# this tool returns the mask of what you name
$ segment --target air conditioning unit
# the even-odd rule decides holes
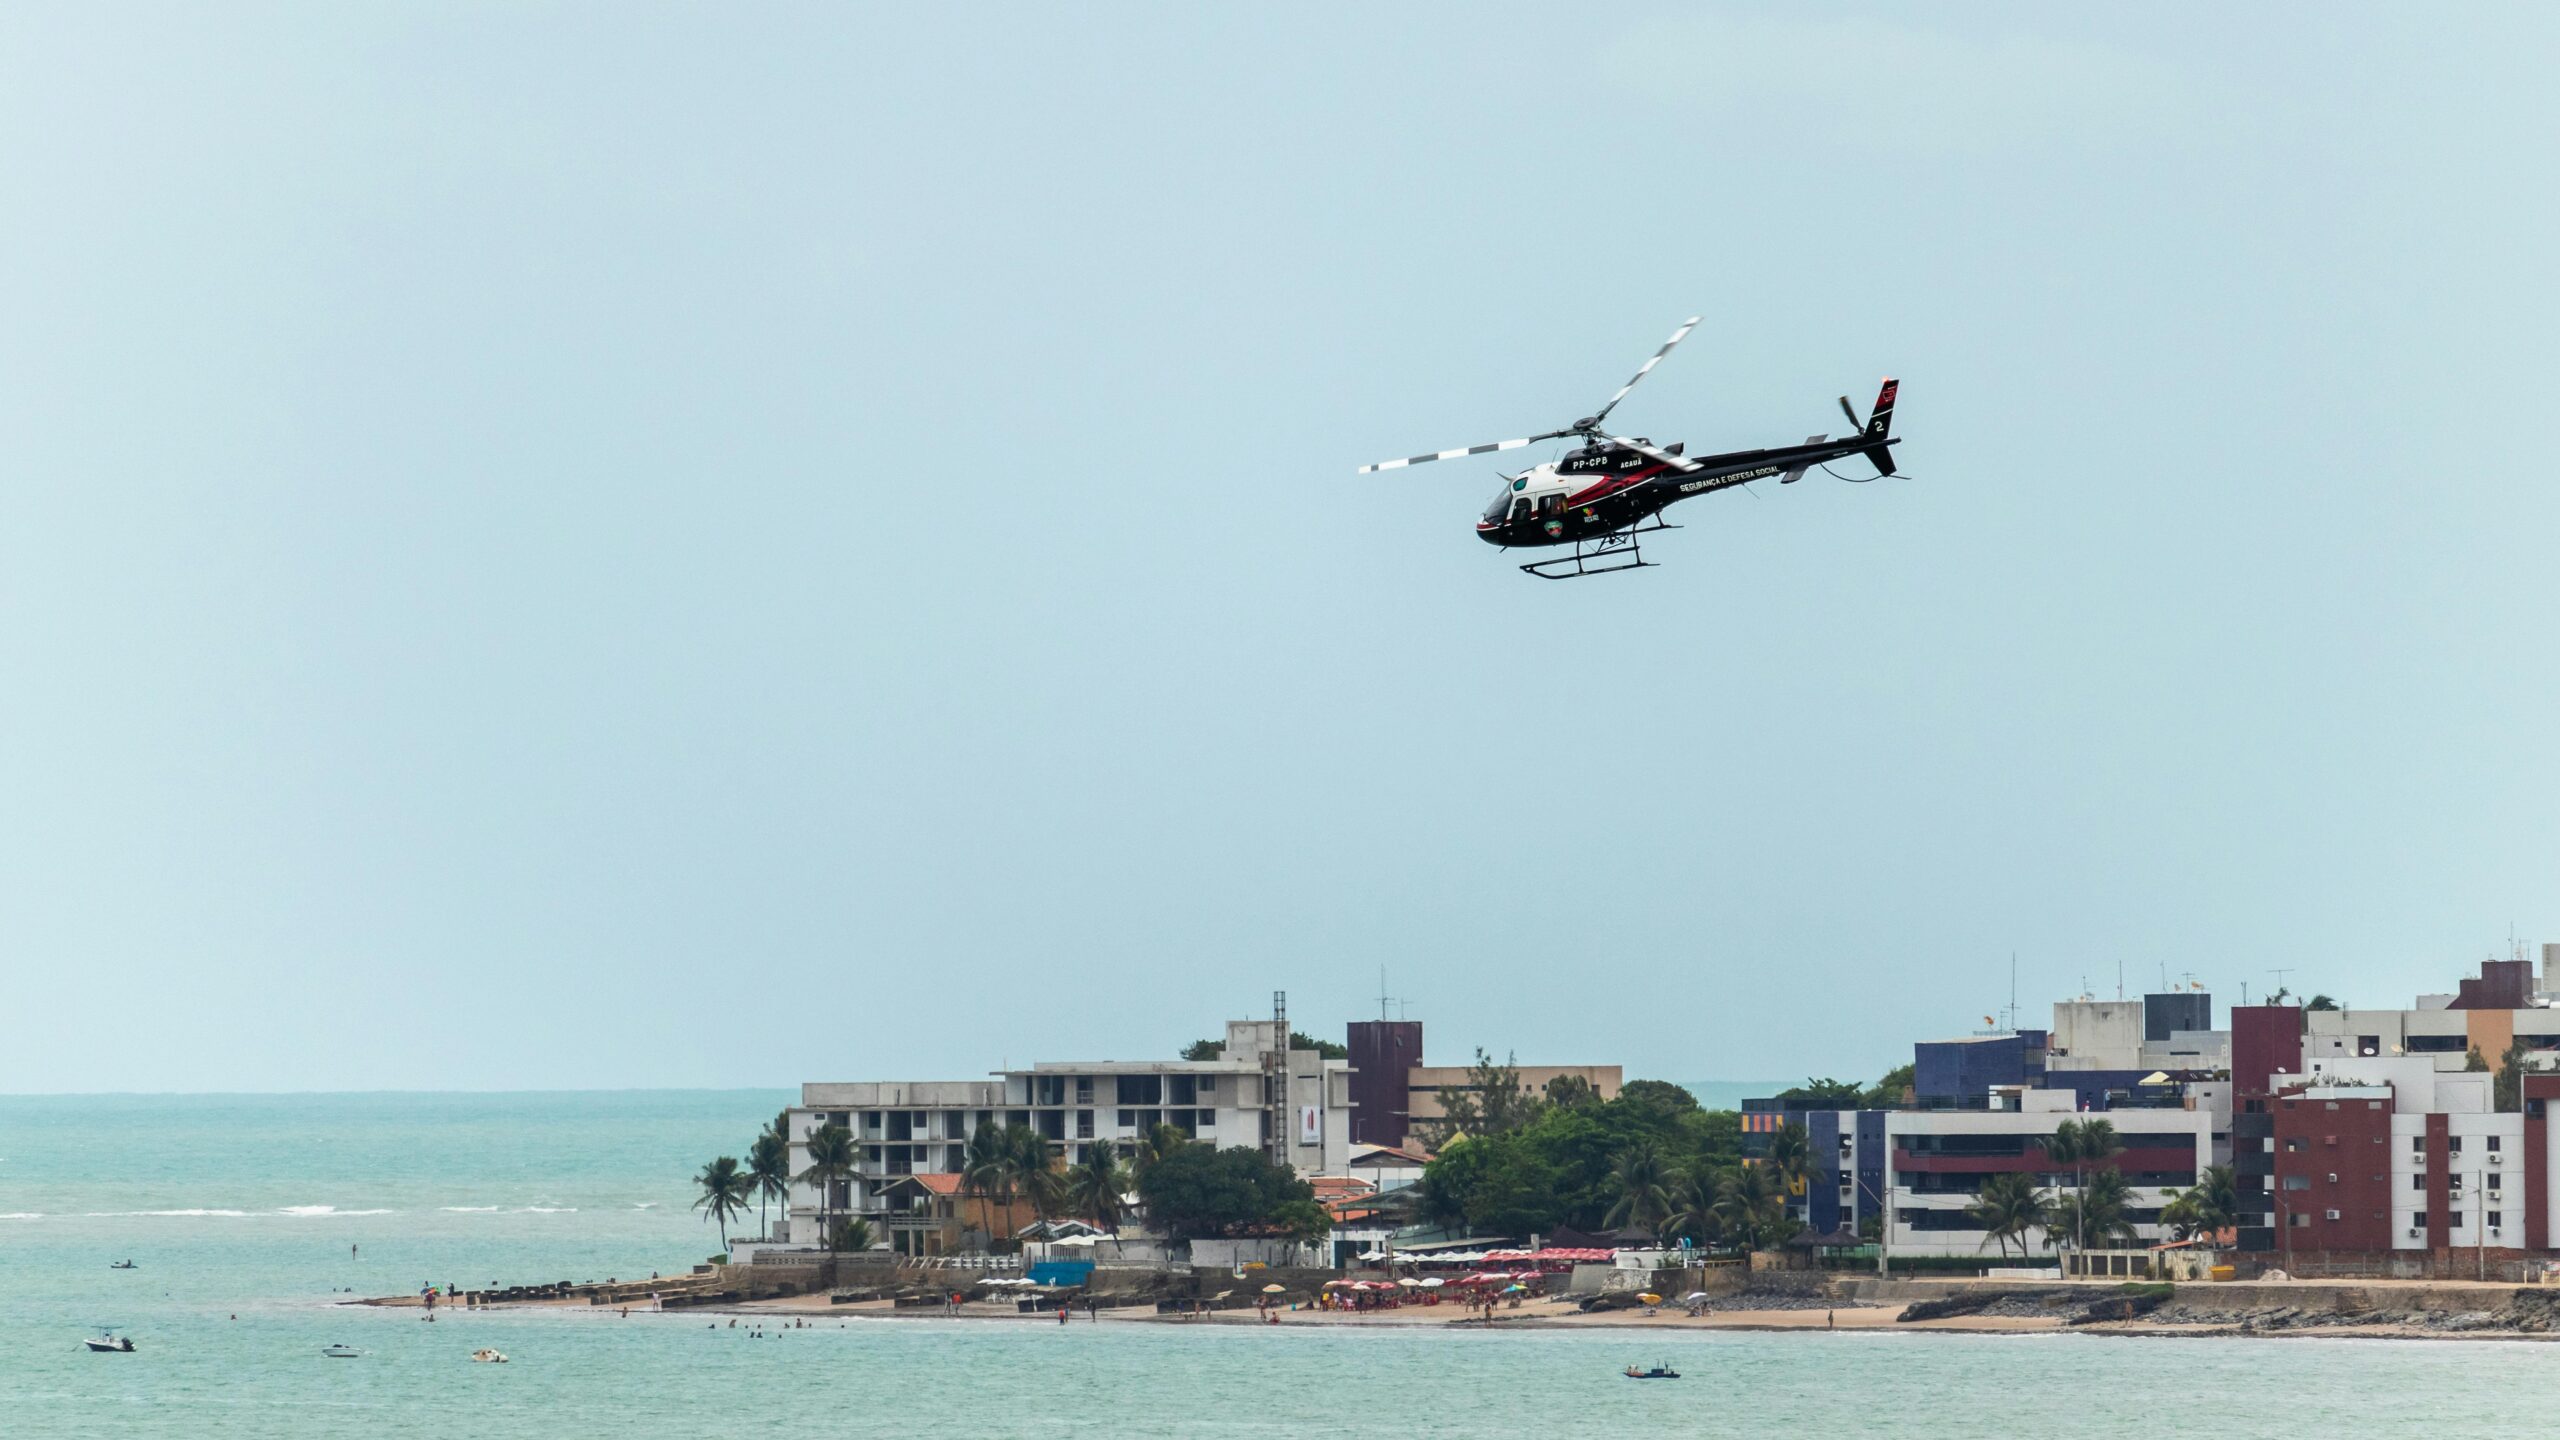
[[[2325,1211],[2325,1218],[2330,1221],[2338,1221],[2341,1217],[2340,1211],[2333,1209]]]
[[[2407,1229],[2407,1238],[2422,1238],[2423,1234],[2422,1228],[2418,1227],[2411,1227]]]
[[[2488,1163],[2492,1165],[2497,1165],[2502,1164],[2504,1158],[2502,1153],[2492,1153],[2487,1156]]]
[[[2488,1233],[2492,1237],[2498,1237],[2503,1235],[2503,1227],[2491,1226]]]

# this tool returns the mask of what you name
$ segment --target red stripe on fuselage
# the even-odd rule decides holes
[[[1583,490],[1569,493],[1565,501],[1568,507],[1577,507],[1590,504],[1668,471],[1668,466],[1657,465],[1653,467],[1624,475],[1607,477]]]

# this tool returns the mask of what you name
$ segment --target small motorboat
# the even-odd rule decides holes
[[[1626,1378],[1641,1380],[1666,1379],[1681,1379],[1679,1372],[1665,1365],[1658,1364],[1648,1369],[1640,1369],[1632,1364],[1622,1372]]]
[[[321,1353],[325,1358],[359,1358],[361,1353],[353,1347],[342,1343],[327,1345]]]
[[[473,1362],[502,1364],[508,1362],[508,1357],[503,1353],[493,1348],[483,1348],[473,1352],[470,1358]]]
[[[125,1259],[111,1263],[109,1268],[115,1270],[133,1270],[138,1268],[133,1260]]]
[[[84,1338],[84,1344],[91,1353],[133,1353],[135,1348],[130,1338],[103,1334],[94,1338]]]

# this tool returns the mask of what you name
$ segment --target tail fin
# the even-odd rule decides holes
[[[1862,453],[1875,465],[1880,476],[1889,476],[1896,472],[1887,444],[1899,380],[1889,377],[1884,380],[1875,405],[1865,424],[1862,435],[1870,444]]]

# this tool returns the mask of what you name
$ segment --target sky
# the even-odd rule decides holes
[[[1674,1079],[1876,1073],[2008,1004],[2034,1024],[2053,999],[2192,975],[2226,1001],[2276,985],[2390,1006],[2560,930],[2560,482],[2545,467],[2560,13],[2547,7],[307,5],[0,9],[0,1056],[0,1091],[736,1086],[979,1075],[1009,1063],[1165,1055],[1286,993],[1296,1027],[1328,1036],[1396,996],[1440,1064],[1476,1049]],[[1683,504],[1637,574],[1548,585],[1471,536],[1506,455],[1359,477],[1362,462],[1550,430],[1590,411],[1687,315],[1704,319],[1613,419],[1699,451],[1795,442],[1900,376],[1897,479],[1756,486]]]

